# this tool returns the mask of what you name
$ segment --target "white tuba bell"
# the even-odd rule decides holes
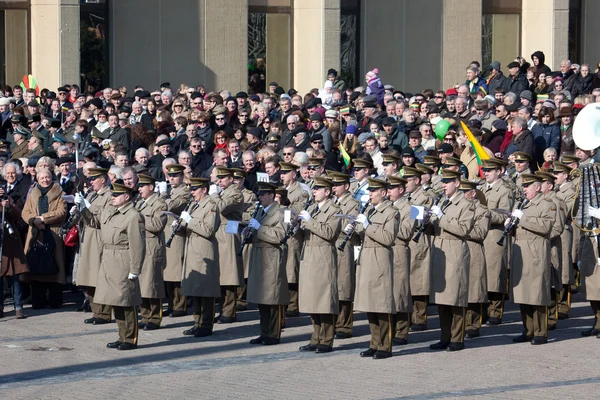
[[[573,139],[577,147],[587,151],[594,150],[600,146],[600,103],[591,103],[584,107],[579,113],[575,119],[573,127]]]

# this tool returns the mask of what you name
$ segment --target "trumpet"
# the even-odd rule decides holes
[[[300,223],[299,219],[294,220],[296,221],[291,222],[286,233],[285,237],[281,240],[281,244],[286,244],[287,240],[295,234],[296,230]],[[303,210],[307,211],[310,206],[312,205],[313,199],[314,198],[309,198],[307,201]]]
[[[418,243],[421,235],[422,235],[431,217],[431,210],[429,210],[428,213],[424,217],[418,231],[412,239],[414,242]],[[433,206],[437,206],[441,200],[442,196],[438,197]],[[442,205],[441,208],[442,208],[447,204],[448,200],[447,198]]]
[[[355,231],[357,225],[357,221],[356,220],[352,222],[351,223],[352,229],[347,233],[343,241],[337,248],[340,251],[344,251],[344,249],[347,243],[351,238]],[[359,214],[363,214],[370,204],[370,200],[363,205],[359,208],[358,213]]]
[[[180,216],[177,220],[177,224],[176,225],[173,229],[171,234],[168,240],[165,244],[166,247],[169,248],[175,236],[181,227],[183,220]],[[192,197],[187,204],[183,212],[187,212],[195,201],[193,197]]]
[[[510,234],[514,227],[518,224],[519,220],[519,219],[513,216],[511,216],[510,221],[503,232],[502,236],[500,238],[497,242],[498,246],[503,246],[504,244],[505,238]],[[527,205],[528,201],[524,195],[520,200],[516,207],[516,209],[520,209],[526,205]]]
[[[252,234],[252,230],[248,227],[247,229],[244,235],[243,234],[241,245],[237,253],[238,256],[241,256],[243,252],[245,245],[251,241]],[[262,208],[262,206],[258,200],[256,203],[256,207],[251,217],[253,219],[255,219]]]

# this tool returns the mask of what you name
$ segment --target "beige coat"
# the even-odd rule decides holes
[[[129,280],[127,275],[132,274],[140,275],[146,253],[145,229],[143,217],[135,208],[131,202],[117,208],[110,206],[106,207],[101,214],[99,221],[94,217],[94,226],[100,226],[103,244],[102,259],[95,293],[94,302],[113,306],[130,307],[139,305],[141,301],[141,293],[138,279]]]
[[[420,237],[420,241],[416,242],[410,240],[409,244],[410,252],[410,282],[411,294],[414,296],[428,296],[430,289],[430,274],[431,252],[431,237],[424,232]],[[408,195],[411,205],[425,206],[429,208],[434,204],[433,191],[426,192],[420,187],[414,192]],[[417,222],[416,231],[421,226]]]
[[[105,186],[97,193],[92,191],[86,195],[86,199],[90,202],[90,207],[82,210],[81,217],[83,223],[80,224],[81,229],[79,237],[80,242],[76,282],[78,286],[96,287],[98,274],[100,267],[103,247],[100,229],[90,224],[90,220],[94,218],[99,218],[103,210],[110,205],[111,199],[111,192],[109,187]]]
[[[182,226],[186,233],[186,238],[183,273],[181,287],[183,295],[197,297],[221,297],[219,258],[217,240],[215,236],[220,223],[220,216],[216,203],[212,197],[206,195],[201,201],[192,205],[189,212],[192,218],[187,225]]]
[[[259,220],[261,225],[259,229],[253,232],[248,279],[247,300],[251,303],[272,305],[289,304],[289,292],[285,266],[286,258],[286,250],[281,241],[285,235],[285,231],[281,216],[281,210],[278,203],[273,203],[268,208],[266,213]]]
[[[567,217],[565,223],[564,229],[561,236],[562,256],[562,284],[567,285],[575,283],[574,277],[573,258],[574,230],[575,228],[572,223],[571,212],[575,198],[575,190],[571,182],[566,182],[558,187],[557,196],[565,203],[567,210]]]
[[[393,204],[398,211],[399,218],[398,233],[395,240],[394,251],[394,275],[393,279],[394,299],[397,313],[407,313],[412,312],[412,303],[410,283],[410,253],[409,244],[414,234],[415,220],[410,218],[411,207],[406,195]]]
[[[165,287],[163,277],[163,271],[166,265],[164,228],[165,229],[167,218],[163,213],[167,208],[164,200],[155,193],[145,200],[141,199],[136,203],[136,209],[143,215],[146,232],[146,254],[140,277],[140,287],[142,298],[148,298],[161,299],[165,297]]]
[[[303,244],[304,236],[303,232],[299,231],[287,240],[287,253],[286,268],[287,278],[289,283],[298,283],[299,268],[300,264],[301,252]],[[288,200],[291,202],[289,208],[298,213],[303,210],[310,197],[309,192],[304,189],[299,182],[295,182],[287,188],[288,192]]]
[[[183,274],[183,261],[185,249],[186,233],[185,229],[180,229],[173,238],[170,247],[166,248],[166,267],[163,273],[164,281],[171,282],[181,282]],[[169,198],[165,199],[166,206],[168,211],[177,215],[180,215],[190,201],[191,196],[184,183],[172,189]],[[174,217],[168,216],[165,232],[165,240],[169,239],[173,231],[172,224],[175,219]]]
[[[256,209],[256,204],[257,198],[255,194],[251,191],[244,188],[242,191],[244,202],[244,207],[245,211],[242,217],[242,221],[248,222],[251,218]],[[244,247],[242,255],[243,264],[244,272],[244,279],[248,279],[248,274],[250,258],[250,254],[252,243],[247,243]]]
[[[37,185],[32,189],[26,200],[22,213],[22,219],[30,226],[27,235],[24,248],[26,255],[30,247],[32,238],[32,230],[34,226],[29,221],[37,216],[43,217],[45,227],[50,229],[53,238],[56,245],[54,252],[54,258],[58,268],[58,273],[51,275],[37,275],[29,274],[26,278],[32,281],[47,282],[66,284],[65,260],[64,255],[64,243],[60,235],[60,231],[67,218],[68,211],[66,210],[67,204],[61,197],[64,193],[58,183],[54,183],[47,195],[48,201],[48,212],[40,215],[38,211],[38,203],[41,196],[41,193]],[[43,232],[40,230],[38,238],[43,241]]]
[[[356,310],[367,312],[395,314],[397,310],[394,297],[394,258],[393,249],[398,232],[400,216],[396,208],[388,200],[375,207],[370,206],[366,214],[370,223],[365,229],[362,224],[358,224],[356,231],[362,238],[362,246],[357,265],[356,289],[354,306]]]
[[[335,205],[332,200],[327,199],[320,205],[313,204],[308,210],[312,217],[309,221],[303,221],[301,225],[304,236],[304,246],[302,254],[299,277],[299,308],[300,312],[316,314],[337,314],[339,310],[337,279],[337,251],[335,244],[341,230],[341,218],[334,216],[340,212],[340,208]]]
[[[468,306],[468,301],[470,266],[470,258],[469,249],[466,241],[474,225],[475,206],[472,201],[467,200],[462,192],[456,192],[447,204],[444,200],[439,204],[444,214],[438,220],[437,216],[433,216],[431,225],[433,229],[432,254],[431,261],[431,278],[430,301],[436,304],[464,307]]]
[[[567,217],[567,205],[557,196],[555,192],[549,192],[545,197],[553,202],[556,208],[556,213],[550,237],[551,254],[552,276],[552,286],[559,291],[562,287],[562,235]]]
[[[583,293],[587,301],[600,301],[600,266],[598,248],[599,245],[596,237],[590,236],[588,234],[584,234],[581,238],[581,260],[580,267],[581,285],[583,289]]]
[[[551,302],[550,290],[551,286],[550,241],[549,240],[557,209],[553,202],[539,194],[522,208],[523,216],[514,230],[515,238],[511,253],[511,287],[513,303],[544,306],[549,306]]]
[[[226,234],[226,225],[229,220],[240,221],[245,210],[243,196],[241,190],[234,184],[232,184],[219,194],[212,195],[217,205],[220,215],[220,224],[216,234],[216,239],[218,243],[218,248],[220,272],[220,282],[221,286],[239,286],[244,284],[244,275],[242,257],[237,255],[241,245],[240,234]]]
[[[490,227],[488,233],[483,241],[487,279],[487,291],[497,293],[508,293],[508,255],[509,239],[506,238],[504,246],[499,246],[497,243],[503,233],[505,228],[504,223],[509,216],[497,210],[503,210],[510,214],[513,207],[513,196],[512,192],[502,180],[498,180],[489,187],[486,182],[481,189],[486,198],[487,205],[490,215]]]
[[[487,275],[486,260],[484,247],[483,243],[489,231],[491,214],[487,207],[475,201],[475,214],[473,228],[468,235],[467,244],[469,248],[470,259],[469,274],[469,284],[468,303],[483,303],[487,302],[487,294],[488,290],[487,285],[488,280]]]
[[[354,247],[349,241],[345,246],[344,251],[338,250],[338,276],[337,280],[339,301],[353,301],[356,282],[356,267],[354,253]],[[359,202],[352,197],[351,193],[347,192],[337,202],[343,214],[356,216],[358,214]],[[336,244],[336,249],[343,241],[346,235],[342,230]],[[349,221],[345,220],[341,224],[345,227]]]

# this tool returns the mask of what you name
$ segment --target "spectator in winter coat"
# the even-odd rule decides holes
[[[543,165],[544,159],[543,154],[546,149],[552,147],[558,152],[560,152],[560,143],[561,137],[559,124],[555,122],[553,110],[547,107],[543,107],[538,114],[538,123],[534,126],[532,131],[534,138],[534,146],[535,150],[534,159],[539,165]]]
[[[508,66],[510,73],[509,81],[510,83],[508,91],[514,93],[519,96],[521,92],[527,89],[529,85],[525,74],[520,71],[520,65],[517,61],[512,61]]]
[[[570,60],[566,59],[561,61],[560,69],[562,74],[563,81],[565,90],[567,90],[571,95],[572,100],[583,93],[583,82],[579,74],[575,73],[572,67]]]
[[[488,88],[488,94],[495,95],[497,88],[503,88],[507,92],[510,84],[510,83],[507,77],[504,76],[501,70],[501,65],[499,61],[494,61],[489,65],[492,71],[489,77],[487,82]]]
[[[479,78],[479,69],[475,66],[469,66],[466,70],[467,79],[465,83],[469,90],[469,94],[475,94],[481,91],[480,88],[484,89],[484,97],[488,92],[488,87],[486,83],[483,79]]]
[[[551,69],[546,65],[545,64],[545,57],[544,53],[540,51],[535,51],[531,56],[535,70],[535,75],[537,79],[541,73],[542,74],[548,75],[551,73]]]
[[[408,137],[406,133],[397,125],[393,117],[385,117],[382,122],[383,130],[388,134],[389,140],[389,147],[395,150],[400,151],[404,148],[408,146]]]
[[[512,137],[510,142],[506,148],[503,155],[505,160],[509,160],[511,154],[517,151],[523,152],[529,155],[533,160],[534,150],[534,139],[532,133],[527,128],[527,122],[523,117],[515,116],[512,121]]]
[[[383,105],[384,103],[384,98],[385,92],[383,84],[378,76],[378,72],[380,71],[376,68],[366,73],[366,78],[367,86],[366,95],[373,95],[377,97],[377,103]]]

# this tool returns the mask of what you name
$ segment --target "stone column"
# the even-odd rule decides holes
[[[291,49],[290,26],[290,14],[267,14],[266,19],[266,84],[275,81],[287,91],[291,86],[291,74],[290,67]]]
[[[31,0],[31,19],[32,73],[41,88],[48,88],[55,91],[62,84],[80,83],[80,12],[78,0]]]
[[[466,68],[472,60],[481,60],[482,54],[482,9],[481,0],[444,0],[443,4],[442,25],[442,88],[445,90],[457,83],[464,83],[466,79]]]
[[[6,83],[13,86],[20,83],[24,75],[29,73],[28,64],[28,47],[27,16],[27,10],[5,10],[5,38],[6,52],[5,56],[6,64]]]
[[[522,0],[521,42],[522,56],[532,63],[530,57],[532,53],[539,50],[545,53],[545,64],[549,66],[552,70],[559,70],[561,60],[568,57],[568,28],[569,0]]]
[[[293,86],[302,95],[306,93],[312,88],[322,88],[329,68],[334,68],[339,71],[340,59],[340,0],[303,0],[294,2],[293,16],[294,20],[293,78]]]

